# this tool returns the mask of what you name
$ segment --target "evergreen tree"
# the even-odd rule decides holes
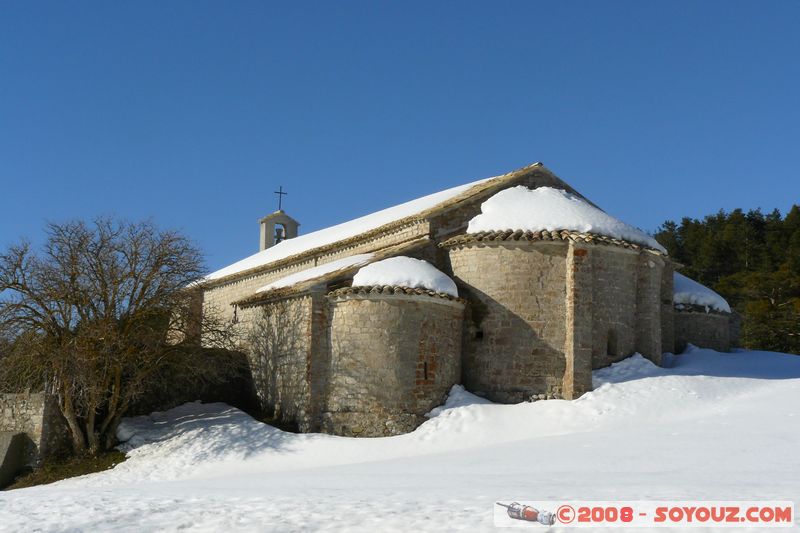
[[[728,213],[721,211],[702,220],[683,218],[680,225],[668,220],[657,229],[656,238],[666,249],[682,273],[712,288],[721,294],[743,318],[741,343],[746,347],[781,351],[800,354],[800,206],[794,205],[784,218],[777,208],[765,216],[759,208],[745,213],[741,208]]]

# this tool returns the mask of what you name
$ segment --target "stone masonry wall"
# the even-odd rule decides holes
[[[238,320],[240,317],[241,310],[234,310],[232,303],[253,295],[257,289],[271,282],[293,273],[314,267],[314,259],[309,259],[293,265],[239,279],[206,289],[204,293],[203,304],[204,308],[214,307],[228,319],[233,319],[235,311]]]
[[[687,343],[719,351],[729,351],[731,347],[730,336],[730,316],[726,314],[710,313],[690,311],[680,311],[676,310],[674,314],[675,340],[675,353],[679,353],[685,350]]]
[[[28,454],[29,461],[37,455],[41,445],[44,429],[45,393],[24,393],[22,394],[0,394],[0,431],[18,431],[23,432],[30,438]]]
[[[312,431],[321,431],[321,414],[330,391],[331,365],[330,338],[329,324],[330,308],[329,302],[323,290],[313,292],[310,296],[312,301],[311,336],[311,348],[308,375],[310,399],[310,415],[309,426]]]
[[[673,296],[674,290],[673,285],[674,263],[667,257],[665,256],[662,274],[660,298],[661,308],[661,339],[662,341],[661,352],[674,352],[675,348],[675,336],[674,319]]]
[[[543,243],[515,242],[486,244],[472,243],[450,248],[450,263],[463,298],[467,299],[469,312],[465,324],[462,375],[463,383],[467,389],[495,401],[512,403],[542,397],[560,396],[565,368],[564,348],[566,337],[566,258],[568,245],[564,243]]]
[[[566,399],[575,399],[592,388],[593,310],[593,261],[592,252],[593,248],[584,244],[569,243],[566,267],[566,315],[565,319],[566,339],[564,348],[565,370],[563,379],[562,394]]]
[[[656,364],[661,364],[662,349],[661,288],[665,260],[661,256],[644,251],[638,254],[637,278],[636,311],[635,315],[636,325],[636,334],[635,349]]]
[[[56,455],[62,453],[69,444],[69,437],[66,423],[58,410],[57,406],[52,398],[48,398],[44,393],[22,393],[18,394],[0,394],[0,431],[15,431],[24,432],[30,440],[27,456],[29,462],[34,463],[49,455]]]
[[[459,381],[463,306],[460,302],[422,295],[418,296],[378,294],[362,294],[331,298],[330,323],[331,375],[322,416],[322,431],[334,434],[373,437],[410,432],[425,420],[423,414],[442,403],[449,389]]]
[[[242,332],[256,331],[257,335],[244,334],[244,348],[249,358],[255,388],[263,410],[285,423],[296,424],[302,431],[310,431],[314,423],[314,415],[311,403],[309,377],[309,369],[313,348],[312,321],[314,313],[314,299],[310,294],[279,301],[239,311]]]
[[[636,349],[637,274],[638,252],[619,247],[603,246],[594,246],[591,250],[593,273],[592,328],[592,368],[600,368],[631,355]]]
[[[288,275],[352,255],[371,252],[416,239],[428,234],[430,226],[426,221],[419,221],[400,228],[393,232],[367,239],[362,242],[355,242],[339,248],[321,253],[317,256],[308,258],[295,263],[283,265],[275,268],[219,284],[214,284],[205,290],[203,306],[217,308],[226,318],[233,319],[236,311],[238,319],[239,310],[234,310],[232,303],[254,295],[257,289]]]

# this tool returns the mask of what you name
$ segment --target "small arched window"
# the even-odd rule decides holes
[[[274,241],[276,245],[286,239],[286,227],[282,224],[275,224],[275,236]]]

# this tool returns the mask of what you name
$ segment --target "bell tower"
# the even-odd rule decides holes
[[[299,223],[282,210],[279,210],[260,219],[260,244],[259,251],[264,250],[273,246],[284,240],[296,237],[298,234]]]
[[[278,210],[264,217],[259,220],[260,228],[259,252],[278,244],[284,240],[296,237],[298,234],[299,223],[282,210],[282,196],[289,194],[283,191],[281,186],[278,191],[275,191],[279,201]]]

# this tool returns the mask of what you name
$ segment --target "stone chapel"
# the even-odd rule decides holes
[[[260,219],[259,252],[207,276],[198,289],[203,306],[223,311],[240,332],[241,348],[250,357],[261,402],[281,420],[296,424],[302,430],[354,436],[385,436],[411,431],[425,420],[425,414],[442,402],[454,384],[493,401],[506,403],[556,398],[573,399],[592,389],[591,372],[638,352],[659,365],[664,352],[679,352],[689,343],[726,351],[736,342],[736,328],[729,309],[692,300],[675,300],[674,265],[661,246],[644,233],[627,237],[600,229],[576,230],[566,214],[559,215],[562,227],[500,227],[473,229],[486,201],[511,188],[552,189],[579,206],[631,229],[603,212],[539,162],[509,173],[469,183],[312,233],[300,234],[298,222],[281,210]],[[410,258],[453,285],[450,291],[416,278],[412,273],[382,269],[383,277],[365,277],[367,270],[399,257]]]

